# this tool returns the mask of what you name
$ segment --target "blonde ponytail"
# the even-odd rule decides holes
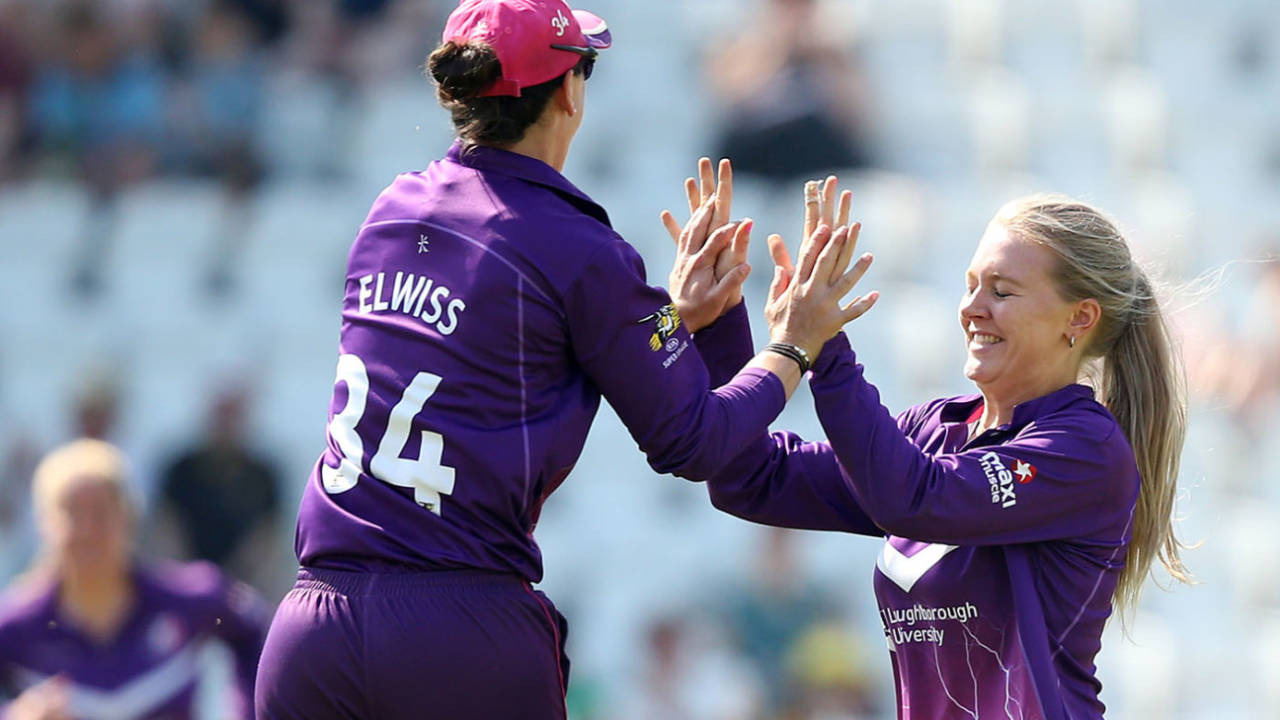
[[[1154,560],[1158,559],[1174,579],[1188,584],[1192,579],[1179,554],[1184,547],[1174,533],[1172,521],[1181,453],[1186,431],[1186,396],[1182,368],[1158,302],[1145,275],[1139,271],[1132,315],[1102,360],[1099,387],[1100,401],[1111,411],[1126,434],[1134,453],[1142,480],[1125,567],[1122,572],[1115,593],[1118,607],[1125,612],[1135,609],[1144,581]]]

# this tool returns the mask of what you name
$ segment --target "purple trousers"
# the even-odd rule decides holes
[[[407,573],[363,573],[301,568],[295,586],[282,601],[274,617],[259,664],[255,695],[256,717],[260,720],[318,720],[339,719],[384,720],[446,718],[453,720],[524,718],[531,720],[564,720],[568,662],[564,653],[565,621],[547,598],[516,576],[470,571]]]

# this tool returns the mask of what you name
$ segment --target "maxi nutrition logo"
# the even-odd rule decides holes
[[[1037,471],[1035,467],[1029,463],[1015,458],[1015,469],[1013,473],[1007,469],[1002,460],[995,452],[988,452],[979,458],[981,465],[990,485],[992,503],[1007,508],[1016,505],[1015,480],[1019,484],[1026,484],[1032,481],[1036,475]]]

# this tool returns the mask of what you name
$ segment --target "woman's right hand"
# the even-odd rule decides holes
[[[752,226],[750,221],[725,224],[712,232],[709,228],[716,205],[714,196],[694,213],[687,225],[683,228],[677,243],[677,254],[669,278],[669,293],[680,319],[692,334],[713,322],[725,312],[741,301],[741,287],[750,269],[749,265],[742,263],[722,277],[714,273],[719,258],[731,252],[734,245],[746,246]]]
[[[689,177],[683,182],[691,221],[682,227],[669,210],[662,210],[660,218],[677,248],[677,268],[682,262],[681,254],[689,249],[686,237],[694,217],[703,206],[713,202],[713,210],[706,232],[706,240],[695,240],[691,249],[696,251],[713,236],[731,225],[740,225],[730,220],[733,190],[731,162],[727,159],[721,159],[718,166],[718,176],[709,157],[701,157],[698,163],[698,178]],[[744,220],[747,232],[730,232],[730,244],[715,255],[714,280],[718,283],[727,279],[734,284],[721,306],[713,309],[710,319],[714,320],[726,311],[736,306],[742,299],[740,280],[744,280],[751,270],[747,260],[750,218]],[[673,284],[676,269],[672,268]]]
[[[875,291],[861,295],[842,307],[840,300],[856,285],[872,263],[871,253],[864,254],[849,268],[861,228],[860,224],[844,225],[834,229],[822,222],[800,247],[798,266],[788,269],[778,263],[765,311],[771,341],[796,345],[804,349],[811,358],[816,358],[823,344],[837,333],[844,325],[862,315],[874,305],[880,295]],[[777,242],[785,253],[785,246],[778,236]]]

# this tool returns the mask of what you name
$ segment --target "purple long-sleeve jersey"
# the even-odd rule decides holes
[[[200,670],[200,654],[203,643],[211,638],[223,640],[234,658],[235,704],[231,717],[251,718],[255,671],[269,617],[261,599],[245,585],[230,581],[208,562],[183,565],[134,566],[133,575],[135,598],[118,633],[108,640],[94,639],[62,615],[58,602],[58,582],[46,579],[7,593],[0,608],[0,690],[11,699],[29,687],[59,674],[68,680],[71,716],[82,720],[141,720],[145,718],[180,719],[194,717],[193,699]]]
[[[1016,406],[1012,421],[969,440],[969,423],[981,409],[980,395],[946,398],[909,409],[895,420],[881,404],[877,390],[866,380],[843,334],[826,345],[815,364],[810,386],[828,442],[806,442],[786,431],[759,436],[708,485],[715,506],[752,521],[789,527],[843,531],[886,538],[874,572],[873,583],[893,665],[900,719],[999,718],[1056,720],[1102,718],[1094,661],[1130,537],[1139,479],[1133,452],[1117,422],[1084,385],[1073,385]],[[750,352],[747,347],[705,355],[731,365]],[[741,345],[742,334],[725,331],[716,336]]]
[[[532,535],[543,501],[565,479],[579,456],[602,394],[608,400],[657,471],[703,478],[734,456],[780,412],[786,396],[779,378],[761,370],[746,370],[720,389],[710,390],[707,371],[666,291],[647,285],[641,257],[612,229],[605,211],[543,161],[483,146],[466,150],[458,143],[421,173],[402,174],[377,198],[350,251],[337,374],[328,430],[328,443],[305,489],[299,513],[296,548],[302,565],[356,571],[476,568],[517,574],[535,583],[542,577],[541,555]]]

